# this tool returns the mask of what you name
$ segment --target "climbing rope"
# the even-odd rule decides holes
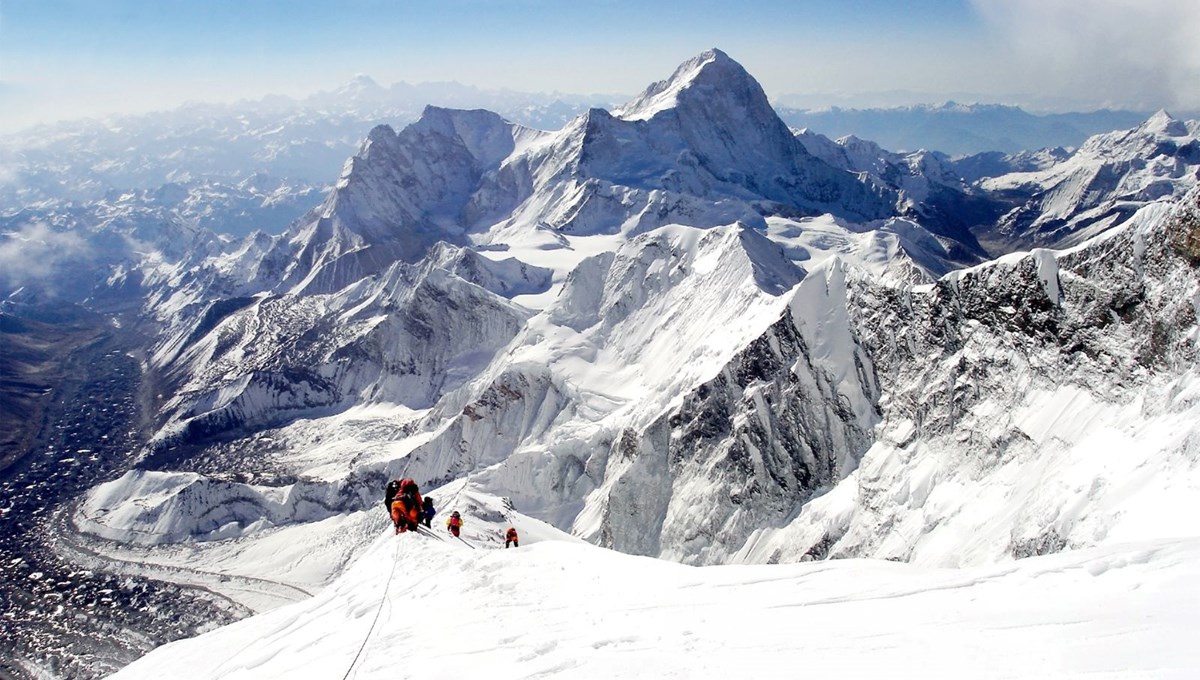
[[[461,495],[463,491],[466,487],[470,481],[471,477],[473,477],[476,473],[472,471],[463,481],[458,490],[451,501],[451,503],[445,506],[453,509],[453,505]]]
[[[399,548],[400,544],[397,540],[395,543],[396,547],[392,562],[392,568],[387,580],[383,594],[371,625],[342,680],[346,680],[357,663],[376,626],[383,608],[384,603],[388,601],[388,592],[395,573],[399,555]]]
[[[347,680],[354,669],[376,626],[383,608],[384,603],[388,602],[388,592],[394,577],[399,556],[400,542],[396,541],[391,570],[389,574],[381,600],[371,624],[355,656],[342,679]],[[408,456],[399,477],[404,479],[413,460],[413,455]]]

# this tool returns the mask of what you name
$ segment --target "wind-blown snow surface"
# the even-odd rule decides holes
[[[478,548],[428,535],[381,535],[343,577],[312,599],[245,620],[199,637],[162,647],[113,676],[117,680],[169,677],[199,679],[328,677],[371,678],[599,678],[793,678],[799,676],[918,678],[1192,678],[1200,664],[1200,649],[1193,643],[1200,633],[1200,540],[1146,542],[1036,558],[1009,565],[968,570],[937,570],[892,563],[855,560],[772,566],[690,567],[559,540],[542,529],[516,550]]]

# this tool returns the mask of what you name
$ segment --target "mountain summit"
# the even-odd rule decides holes
[[[759,83],[738,63],[721,50],[713,48],[682,63],[668,79],[651,84],[638,96],[613,112],[614,116],[626,120],[646,120],[663,111],[692,106],[705,107],[733,103],[765,118],[777,117]]]
[[[773,109],[762,87],[740,64],[718,49],[709,50],[681,64],[669,79],[652,84],[643,93],[614,112],[614,118],[625,123],[646,126],[642,134],[659,143],[681,140],[677,151],[719,181],[733,185],[758,199],[756,206],[761,213],[810,213],[829,212],[855,219],[877,219],[894,214],[896,198],[888,189],[867,183],[855,175],[832,167],[809,153]],[[677,167],[674,173],[687,173],[688,169]]]
[[[500,240],[498,233],[526,232],[547,226],[567,234],[639,232],[674,223],[707,228],[740,221],[762,228],[764,216],[833,214],[854,221],[888,218],[897,212],[898,192],[872,179],[832,166],[809,152],[775,113],[760,85],[734,60],[715,48],[683,63],[669,79],[654,84],[615,114],[594,108],[557,132],[547,133],[513,124],[490,112],[427,107],[419,120],[397,133],[385,125],[374,128],[358,153],[347,162],[335,189],[323,206],[294,227],[281,244],[299,266],[290,266],[284,279],[269,286],[276,291],[330,292],[361,277],[382,271],[393,260],[417,262],[440,240],[460,245]]]

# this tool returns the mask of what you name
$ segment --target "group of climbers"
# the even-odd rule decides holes
[[[390,513],[396,534],[417,530],[420,523],[429,528],[436,513],[432,498],[428,496],[422,498],[417,484],[411,477],[389,482],[385,490],[385,506]],[[459,511],[453,511],[447,522],[448,531],[455,537],[460,537],[463,521]],[[514,527],[510,527],[505,534],[505,547],[519,547],[517,531]]]
[[[423,523],[424,517],[427,513],[431,521],[434,512],[432,503],[432,499],[422,499],[418,486],[414,480],[410,478],[390,481],[385,490],[385,506],[389,509],[395,530],[397,534],[409,531],[416,531],[419,523]]]

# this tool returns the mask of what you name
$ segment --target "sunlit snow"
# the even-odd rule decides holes
[[[1192,643],[1200,633],[1200,541],[1193,539],[1123,545],[1031,559],[1015,564],[965,570],[944,570],[862,560],[768,566],[693,567],[620,554],[557,538],[546,528],[524,521],[522,547],[506,550],[471,533],[472,547],[445,535],[381,535],[345,575],[315,597],[155,651],[112,677],[122,680],[141,678],[446,678],[793,678],[813,675],[848,678],[1191,678],[1200,664],[1200,649]]]

